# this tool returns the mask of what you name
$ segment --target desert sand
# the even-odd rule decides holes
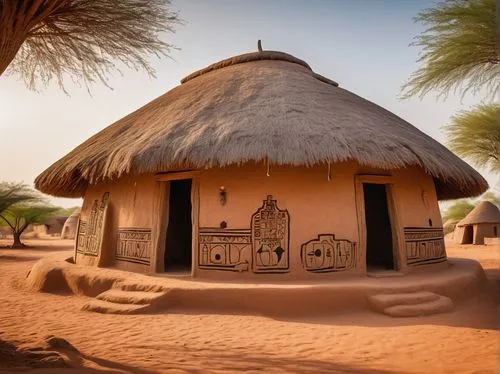
[[[58,240],[26,240],[33,248],[18,250],[0,248],[0,372],[70,373],[232,373],[241,371],[267,373],[498,373],[498,356],[500,343],[498,333],[498,306],[500,298],[500,245],[486,246],[457,246],[447,242],[448,256],[475,259],[481,263],[490,283],[475,296],[458,304],[454,312],[425,317],[397,319],[371,312],[349,313],[332,316],[286,317],[213,313],[190,311],[141,315],[99,314],[80,310],[89,298],[70,294],[54,294],[31,292],[27,287],[26,276],[37,260],[56,252],[69,257],[72,253],[72,241]],[[0,239],[0,245],[8,243]]]

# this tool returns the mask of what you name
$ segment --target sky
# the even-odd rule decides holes
[[[155,80],[142,71],[124,70],[109,77],[110,89],[101,84],[92,85],[90,96],[86,89],[67,79],[66,88],[70,94],[65,94],[55,84],[36,92],[28,90],[23,82],[15,75],[2,75],[0,79],[0,180],[32,184],[37,175],[92,135],[176,86],[183,77],[214,62],[239,54],[257,50],[257,40],[261,38],[264,49],[287,52],[307,62],[316,72],[340,83],[342,87],[382,106],[408,121],[424,132],[442,143],[447,139],[441,130],[455,112],[468,109],[485,98],[449,96],[445,101],[431,94],[425,98],[400,99],[401,87],[418,65],[419,48],[409,45],[424,27],[414,23],[412,18],[421,10],[432,6],[434,2],[425,0],[233,0],[173,0],[172,9],[178,11],[184,22],[174,33],[162,36],[164,40],[176,46],[169,58],[158,59],[152,55],[150,62],[157,72]],[[59,206],[68,207],[82,204],[80,199],[51,198],[51,202]],[[479,170],[492,186],[499,182],[492,174]]]

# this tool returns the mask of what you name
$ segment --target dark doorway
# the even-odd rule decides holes
[[[365,207],[366,233],[366,258],[368,270],[379,270],[394,269],[394,263],[393,246],[391,222],[389,213],[387,197],[386,185],[382,184],[374,184],[364,183],[363,188]]]
[[[190,271],[192,262],[192,234],[191,203],[191,191],[192,179],[187,179],[183,180],[170,181],[169,192],[168,223],[165,253],[165,271]]]
[[[472,244],[473,242],[473,226],[471,225],[467,226],[465,226],[464,231],[463,242],[460,244]]]

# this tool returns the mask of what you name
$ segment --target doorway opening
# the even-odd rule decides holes
[[[192,179],[183,179],[181,180],[174,180],[169,182],[168,226],[167,230],[165,247],[164,268],[165,272],[182,272],[191,271],[192,261],[192,210],[191,197]]]
[[[469,226],[465,226],[464,231],[463,242],[460,244],[473,244],[473,226],[471,225],[467,225]]]
[[[366,260],[368,271],[379,270],[394,270],[393,237],[387,195],[387,188],[385,184],[379,184],[363,183],[364,202],[365,208],[366,236]]]

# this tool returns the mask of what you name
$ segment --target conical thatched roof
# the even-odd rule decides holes
[[[314,73],[305,62],[285,53],[266,51],[237,56],[210,66],[185,78],[182,84],[96,134],[55,163],[34,181],[38,189],[51,195],[73,197],[82,196],[88,184],[93,184],[107,178],[115,178],[123,174],[162,171],[174,168],[206,168],[268,159],[269,164],[306,165],[353,160],[363,165],[391,169],[417,165],[434,177],[438,194],[441,199],[478,195],[487,189],[487,183],[477,172],[443,146],[402,119],[377,105],[339,87],[337,83]]]
[[[500,223],[500,213],[499,209],[496,205],[491,202],[487,201],[482,201],[463,219],[456,225],[459,226],[469,225],[483,223]]]

